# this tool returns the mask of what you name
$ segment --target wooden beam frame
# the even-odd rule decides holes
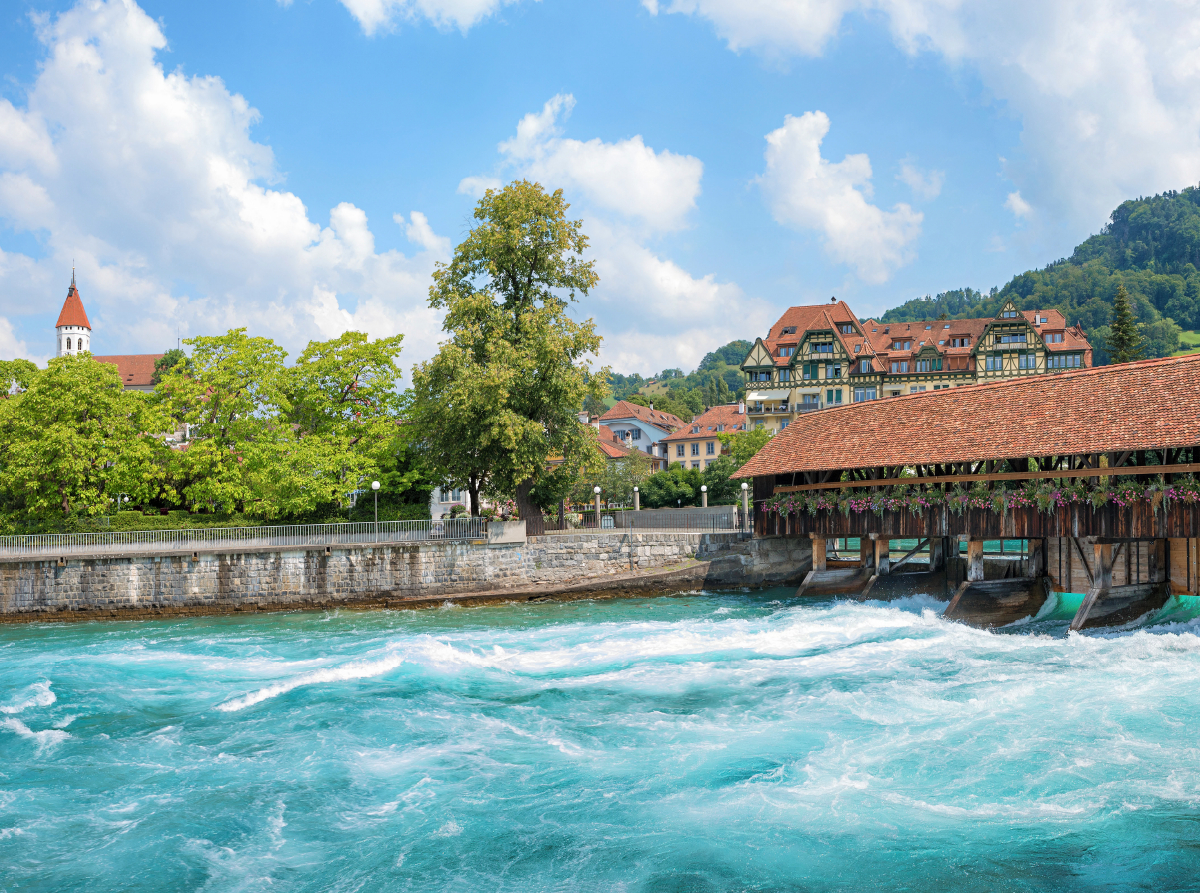
[[[830,489],[892,486],[902,484],[932,484],[986,481],[1030,480],[1148,475],[1189,473],[1200,472],[1200,462],[1180,465],[1130,466],[1079,469],[1068,471],[1014,472],[983,474],[946,475],[934,477],[887,478],[853,481],[843,481],[776,487],[774,493]]]

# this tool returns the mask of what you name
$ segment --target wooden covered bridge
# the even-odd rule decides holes
[[[1085,593],[1071,628],[1124,623],[1162,606],[1170,595],[1200,595],[1200,354],[1015,379],[1001,383],[941,390],[832,408],[798,418],[738,472],[753,479],[755,533],[759,536],[805,537],[813,543],[813,568],[800,592],[866,594],[918,551],[928,554],[929,572],[943,572],[951,599],[946,615],[982,625],[997,625],[1037,613],[1050,592]],[[1022,540],[1020,560],[984,561],[984,542]],[[853,558],[831,560],[829,546],[843,538],[860,538],[861,548]],[[890,542],[916,539],[916,550],[893,558]]]

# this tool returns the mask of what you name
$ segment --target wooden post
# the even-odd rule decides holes
[[[882,537],[874,540],[875,566],[877,575],[887,575],[890,571],[890,541],[887,537]]]
[[[867,536],[860,537],[860,563],[863,568],[871,568],[875,566],[874,556],[873,543]]]
[[[1112,589],[1113,553],[1113,545],[1109,543],[1098,543],[1094,545],[1094,565],[1093,588],[1102,591]]]
[[[946,569],[946,564],[947,554],[949,550],[946,537],[931,537],[929,543],[929,567],[930,571],[936,571]]]
[[[1032,578],[1043,576],[1046,572],[1046,544],[1044,539],[1029,540],[1029,556],[1025,575]]]
[[[983,554],[984,540],[968,539],[966,581],[971,582],[983,581],[985,577]]]
[[[1166,551],[1167,543],[1165,539],[1154,539],[1150,545],[1148,560],[1148,574],[1149,582],[1157,583],[1167,579],[1166,572],[1167,568]]]
[[[827,568],[827,542],[826,538],[812,535],[812,571],[825,571]]]

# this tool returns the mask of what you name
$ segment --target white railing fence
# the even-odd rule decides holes
[[[430,521],[358,522],[350,523],[221,528],[210,528],[32,535],[0,536],[0,560],[45,557],[86,557],[114,554],[154,554],[183,553],[233,547],[243,549],[361,545],[460,540],[486,540],[487,534],[486,519],[471,517]]]

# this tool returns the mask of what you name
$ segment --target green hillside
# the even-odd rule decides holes
[[[666,369],[654,376],[611,374],[609,381],[612,400],[636,398],[634,402],[646,404],[653,400],[656,407],[685,419],[701,413],[707,407],[737,399],[744,391],[744,376],[739,366],[752,347],[752,341],[734,340],[703,357],[696,371],[685,374],[680,368]]]
[[[1020,309],[1058,308],[1072,325],[1081,325],[1095,348],[1097,365],[1109,360],[1103,348],[1112,314],[1112,304],[1118,285],[1126,285],[1146,341],[1147,356],[1169,356],[1181,349],[1181,329],[1200,330],[1200,187],[1123,202],[1115,211],[1103,231],[1080,244],[1070,257],[1016,276],[1008,284],[985,295],[968,287],[910,301],[885,313],[880,321],[901,322],[940,317],[958,318],[994,315],[1009,298]]]

